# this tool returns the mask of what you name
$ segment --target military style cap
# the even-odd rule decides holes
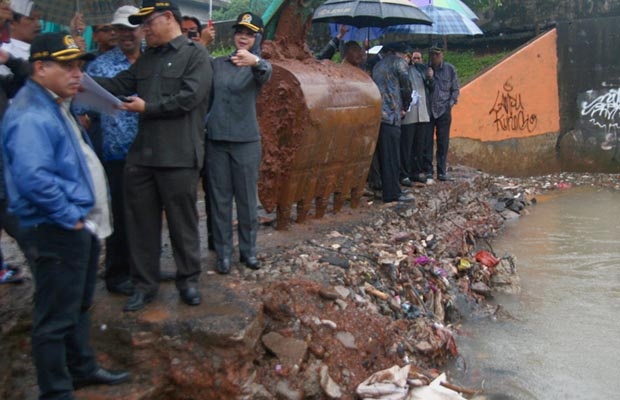
[[[232,26],[233,30],[239,27],[245,27],[255,32],[261,32],[263,29],[263,23],[262,18],[250,12],[246,12],[241,14],[237,18],[236,23]]]
[[[79,48],[70,34],[57,32],[55,33],[47,33],[36,36],[31,44],[29,61],[32,62],[39,60],[57,61],[60,62],[76,60],[76,59],[88,61],[95,59],[94,54],[84,52]]]
[[[138,25],[142,23],[148,16],[155,12],[160,11],[165,11],[170,10],[174,14],[180,18],[181,14],[180,10],[178,6],[174,1],[168,0],[143,0],[141,6],[139,10],[136,14],[131,15],[128,19],[131,24]]]
[[[432,53],[443,53],[443,48],[438,44],[434,44],[430,47],[429,52]]]

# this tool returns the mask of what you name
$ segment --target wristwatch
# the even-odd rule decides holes
[[[260,57],[259,56],[255,56],[255,60],[256,62],[255,66],[259,64],[260,60]]]

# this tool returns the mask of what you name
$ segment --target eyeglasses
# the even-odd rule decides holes
[[[166,14],[163,12],[152,16],[146,19],[141,23],[141,27],[145,28],[147,27],[151,28],[150,27],[155,20],[160,17]]]

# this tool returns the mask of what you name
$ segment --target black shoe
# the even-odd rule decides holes
[[[401,193],[396,199],[388,200],[384,200],[384,203],[403,202],[403,203],[408,202],[412,202],[414,201],[414,197],[406,195],[407,194]]]
[[[191,306],[195,306],[200,304],[201,302],[201,295],[199,291],[195,287],[191,287],[189,288],[183,289],[179,291],[180,296],[184,303]]]
[[[406,177],[408,178],[403,178],[400,182],[401,185],[408,187],[412,187],[413,185],[413,183],[410,178]]]
[[[85,378],[81,379],[77,379],[73,381],[73,385],[75,389],[78,389],[86,386],[103,384],[110,385],[114,385],[122,383],[127,381],[131,378],[129,372],[113,371],[107,370],[100,367],[91,374],[91,375]]]
[[[136,290],[132,296],[128,300],[125,304],[123,311],[137,311],[145,307],[145,305],[151,302],[154,298],[156,294],[146,294],[138,290]]]
[[[106,283],[106,287],[108,292],[118,294],[129,296],[133,295],[135,291],[135,288],[133,284],[130,280],[126,280],[119,283],[115,284]]]
[[[231,262],[230,258],[218,258],[216,266],[216,271],[220,274],[229,274],[231,269]]]
[[[443,175],[438,175],[438,177],[437,177],[439,181],[453,181],[453,177],[452,179],[450,176],[442,174]]]
[[[240,261],[241,263],[245,263],[246,267],[253,270],[257,270],[260,269],[260,265],[258,260],[256,256],[244,257],[246,256],[240,256]]]

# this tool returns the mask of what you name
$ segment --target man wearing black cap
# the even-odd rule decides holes
[[[89,343],[89,309],[92,303],[100,245],[98,241],[112,233],[105,173],[86,136],[69,109],[69,102],[79,89],[83,63],[94,57],[80,50],[71,36],[62,32],[36,36],[31,47],[31,76],[8,108],[2,126],[6,170],[6,182],[11,211],[19,218],[28,244],[35,256],[32,268],[35,286],[35,303],[33,317],[32,340],[33,355],[41,399],[74,399],[72,392],[74,388],[92,384],[117,384],[129,379],[128,373],[112,372],[99,367]]]
[[[430,49],[430,66],[434,72],[434,80],[435,84],[433,92],[431,94],[431,132],[434,132],[437,144],[436,153],[436,159],[437,179],[441,181],[448,181],[453,179],[447,175],[447,156],[448,152],[451,121],[451,109],[457,102],[460,91],[458,77],[455,67],[451,64],[444,61],[443,49],[437,45],[433,45]],[[426,162],[425,172],[431,180],[433,175],[432,160],[433,141],[431,135],[431,140],[427,141],[427,160],[431,160],[430,165]]]
[[[140,113],[138,133],[127,155],[123,182],[126,205],[126,225],[131,261],[131,273],[135,291],[125,305],[124,311],[137,311],[153,300],[157,293],[160,279],[160,266],[162,213],[166,214],[177,272],[176,285],[182,301],[189,305],[198,305],[201,301],[201,295],[197,288],[198,280],[201,271],[196,188],[204,156],[204,119],[207,111],[211,87],[212,69],[208,54],[204,47],[183,35],[181,29],[182,16],[178,7],[173,1],[144,0],[139,12],[129,17],[130,24],[141,24],[148,47],[131,67],[112,78],[95,78],[101,85],[116,95],[130,96],[121,109]]]

